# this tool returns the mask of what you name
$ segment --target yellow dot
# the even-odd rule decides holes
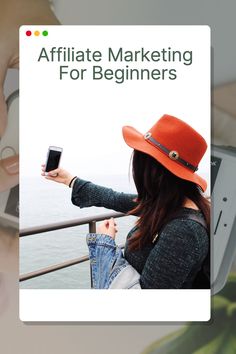
[[[39,36],[40,34],[40,32],[39,31],[35,31],[34,34],[35,36]]]

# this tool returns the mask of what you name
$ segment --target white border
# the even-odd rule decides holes
[[[164,33],[175,34],[168,42],[171,46],[178,34],[184,40],[179,48],[187,48],[191,42],[196,45],[191,47],[199,54],[195,59],[201,69],[201,76],[195,69],[190,78],[185,69],[179,62],[179,73],[184,79],[179,86],[171,85],[173,93],[170,95],[168,82],[163,83],[168,89],[168,95],[163,95],[161,104],[158,109],[162,112],[159,116],[171,108],[176,116],[187,117],[192,110],[191,101],[186,100],[184,93],[190,92],[190,96],[196,98],[192,91],[185,88],[194,87],[196,92],[206,90],[206,94],[201,94],[200,103],[195,106],[194,113],[190,115],[202,132],[201,125],[203,125],[206,134],[208,134],[204,117],[210,118],[210,29],[206,26],[50,26],[50,35],[47,39],[42,37],[36,38],[26,38],[24,30],[29,29],[40,29],[45,27],[35,26],[23,26],[21,30],[21,42],[20,49],[25,48],[21,53],[21,69],[20,86],[22,90],[20,110],[20,117],[25,119],[21,124],[21,132],[30,132],[29,123],[34,124],[34,131],[48,123],[48,117],[54,117],[58,121],[58,117],[55,113],[55,108],[50,100],[45,100],[41,114],[36,113],[33,121],[31,113],[34,107],[34,100],[29,100],[27,93],[36,99],[41,93],[42,87],[47,90],[43,95],[50,97],[51,92],[54,92],[54,98],[63,97],[64,102],[75,102],[78,106],[78,90],[71,90],[71,81],[64,81],[62,92],[58,81],[53,87],[50,74],[53,67],[47,63],[41,63],[41,71],[37,70],[37,58],[35,50],[50,42],[50,38],[53,39],[52,45],[59,46],[68,44],[68,36],[73,31],[76,36],[70,43],[76,47],[78,37],[81,48],[85,48],[96,40],[96,47],[101,49],[114,41],[115,35],[119,43],[126,39],[127,48],[137,48],[134,39],[141,37],[140,44],[145,43],[152,48],[155,44],[152,38],[165,38]],[[79,321],[83,322],[100,321],[113,322],[120,321],[124,322],[165,321],[208,321],[210,317],[210,290],[160,290],[99,290],[39,289],[20,289],[20,317],[22,321]],[[133,101],[145,98],[147,106],[151,101],[156,103],[156,83],[143,81],[132,85]],[[117,105],[117,97],[107,88],[112,82],[102,81],[99,85],[99,91],[103,97],[106,92],[111,94],[105,100],[111,105],[110,110],[114,111],[113,102],[109,97],[114,97]],[[126,115],[131,114],[135,122],[143,121],[143,104],[136,108],[138,115],[133,115],[133,106],[124,102],[125,109],[131,108],[130,113],[127,111]],[[71,126],[77,126],[77,115],[74,115],[74,106],[67,105],[67,116],[75,117],[75,121],[71,121]],[[21,150],[21,173],[29,164],[28,151],[25,151],[26,160],[22,160],[23,152]],[[83,88],[80,84],[80,92],[88,92],[92,95],[90,81],[85,81]],[[35,74],[34,79],[37,84],[36,91],[32,91],[32,78],[28,76],[29,70]],[[87,105],[85,100],[84,105],[80,105],[80,117],[86,117]],[[44,143],[51,139],[51,131],[47,128],[47,135],[44,128]],[[111,116],[102,114],[98,117],[103,116],[107,129],[111,128],[106,123]],[[181,99],[175,94],[177,86],[181,94],[181,98],[185,97],[183,106]],[[152,95],[143,95],[147,83]],[[120,126],[127,124],[127,119],[124,115],[124,122],[117,116]],[[30,164],[30,171],[35,167],[35,154]],[[21,140],[30,142],[30,133]],[[94,88],[98,101],[98,84]],[[84,167],[87,172],[87,158]],[[153,121],[152,112],[148,117]],[[202,87],[202,77],[206,78]],[[64,128],[64,120],[59,118],[62,124]],[[70,92],[70,95],[65,96],[64,92]],[[48,85],[44,86],[46,76]],[[41,135],[39,135],[38,145],[41,141]],[[94,40],[94,31],[96,31],[97,36]],[[58,135],[59,145],[62,138]],[[125,87],[132,84],[130,80]],[[192,40],[197,37],[197,43]],[[145,118],[145,125],[149,125]],[[97,133],[95,129],[95,138],[97,138]],[[98,123],[103,124],[99,118]],[[155,36],[153,31],[158,31]],[[64,118],[63,113],[59,117]],[[119,90],[118,85],[115,90]],[[93,109],[97,109],[95,104]]]
[[[210,290],[190,290],[186,289],[176,290],[80,290],[55,289],[51,290],[42,289],[38,290],[26,289],[20,289],[20,319],[26,322],[69,321],[77,321],[86,322],[97,321],[101,322],[105,321],[110,322],[120,321],[125,322],[136,321],[134,322],[153,321],[209,321],[210,317],[211,301]]]

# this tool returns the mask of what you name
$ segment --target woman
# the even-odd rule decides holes
[[[128,233],[124,254],[125,259],[140,275],[140,285],[142,289],[209,288],[209,247],[210,207],[209,202],[202,194],[206,189],[207,185],[205,180],[196,174],[199,163],[207,148],[206,140],[187,124],[179,119],[169,115],[165,115],[144,135],[131,127],[123,127],[123,135],[126,143],[134,149],[132,167],[133,165],[133,176],[138,195],[119,193],[107,188],[99,186],[70,175],[67,171],[60,169],[52,171],[46,178],[72,187],[72,203],[80,207],[100,206],[122,212],[136,215],[139,217],[135,227]],[[97,233],[104,238],[108,236],[114,239],[117,230],[114,220],[105,220],[98,228]]]

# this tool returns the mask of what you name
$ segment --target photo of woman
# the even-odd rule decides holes
[[[92,270],[93,288],[127,288],[156,289],[204,289],[210,287],[209,256],[210,242],[209,238],[210,228],[210,203],[204,194],[207,187],[207,182],[197,174],[198,166],[207,148],[207,144],[203,137],[189,125],[178,118],[168,115],[163,115],[146,134],[139,133],[135,128],[127,126],[123,127],[123,137],[127,145],[133,149],[132,160],[132,172],[137,194],[128,194],[114,191],[109,188],[99,186],[73,175],[61,168],[45,173],[45,165],[42,165],[42,174],[45,178],[58,183],[62,183],[72,188],[72,203],[81,208],[94,206],[103,207],[138,217],[136,223],[127,236],[124,253],[115,245],[115,238],[118,228],[114,219],[105,220],[101,223],[96,232],[87,236]]]

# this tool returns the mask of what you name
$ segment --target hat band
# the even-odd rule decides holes
[[[180,163],[181,164],[194,172],[198,170],[198,168],[180,157],[178,152],[173,150],[170,150],[157,141],[155,138],[153,138],[150,132],[149,132],[144,135],[144,139],[146,140],[159,149],[163,152],[172,160],[174,160]]]

